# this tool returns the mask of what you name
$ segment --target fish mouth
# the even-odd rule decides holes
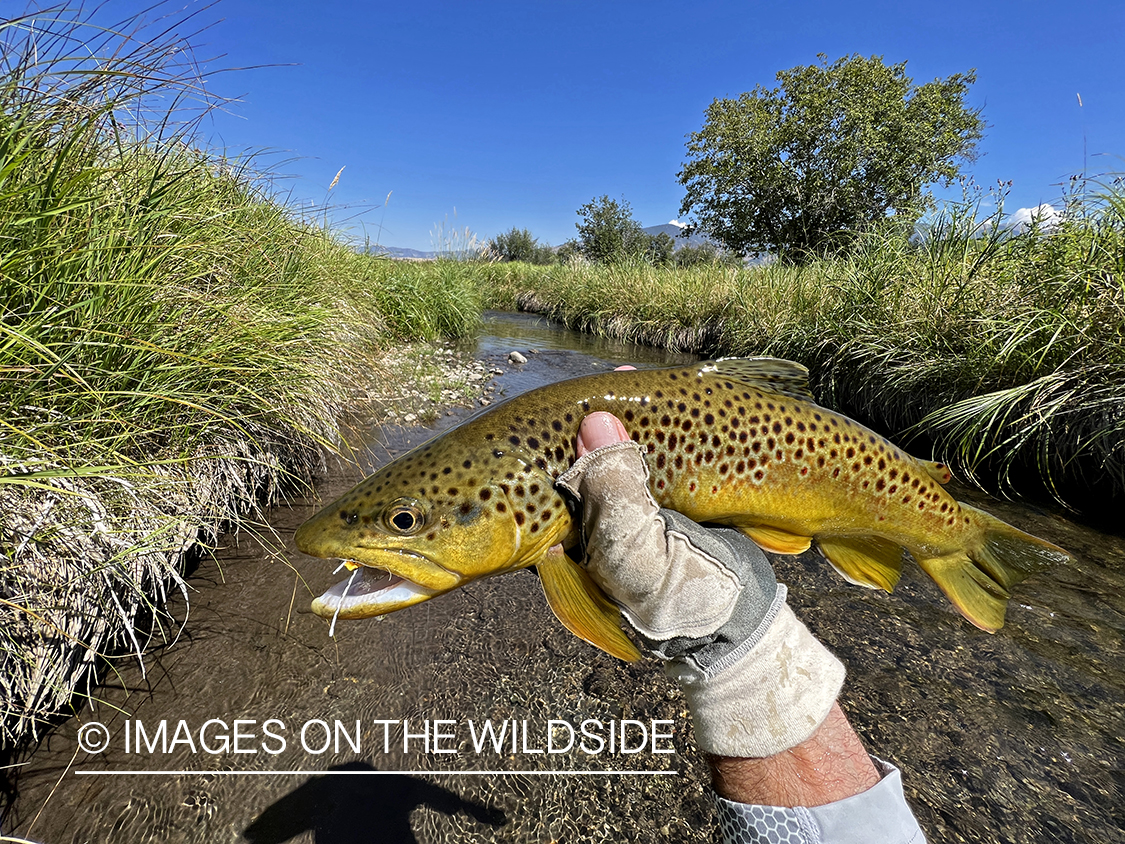
[[[344,565],[353,570],[351,577],[336,584],[313,601],[312,608],[317,615],[327,618],[358,619],[381,615],[427,600],[446,591],[424,587],[400,575],[395,574],[385,569],[344,560]]]

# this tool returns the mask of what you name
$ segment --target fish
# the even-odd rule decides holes
[[[584,640],[621,659],[636,660],[640,653],[622,630],[620,611],[564,551],[581,545],[579,504],[555,487],[555,480],[575,462],[578,425],[589,412],[606,411],[616,415],[642,452],[648,471],[647,485],[657,502],[698,522],[735,527],[768,552],[793,555],[815,546],[840,575],[851,583],[892,592],[900,577],[906,551],[972,625],[992,633],[1002,627],[1012,587],[1031,575],[1074,560],[1068,552],[953,498],[944,487],[952,473],[941,463],[916,459],[882,436],[847,417],[816,404],[805,366],[777,358],[727,358],[676,367],[607,372],[556,382],[497,404],[377,470],[298,529],[295,540],[300,551],[318,558],[341,558],[353,574],[314,600],[312,611],[326,618],[355,619],[387,614],[433,598],[478,579],[535,566],[550,607],[563,625]]]

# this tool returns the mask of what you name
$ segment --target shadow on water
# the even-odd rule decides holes
[[[464,813],[479,823],[501,828],[506,822],[505,812],[462,797],[447,789],[415,777],[399,774],[380,774],[369,764],[357,762],[331,767],[327,775],[315,777],[272,804],[245,829],[241,836],[253,844],[283,844],[306,832],[312,832],[314,844],[418,844],[409,818],[415,809],[424,806],[447,815]]]
[[[459,408],[427,428],[384,427],[374,434],[363,468],[343,467],[324,481],[320,499],[273,512],[270,523],[286,545],[272,555],[240,536],[194,572],[186,636],[150,657],[146,677],[124,660],[99,692],[100,702],[54,730],[22,763],[14,812],[3,820],[3,832],[53,844],[246,841],[344,844],[349,841],[488,842],[707,842],[716,838],[705,763],[694,748],[682,695],[652,660],[624,664],[572,637],[551,615],[532,572],[486,579],[381,619],[339,623],[330,639],[327,622],[308,611],[311,598],[339,580],[330,563],[301,556],[291,542],[295,527],[370,471],[470,414]],[[1017,586],[1004,629],[990,636],[967,625],[916,566],[906,566],[894,595],[856,588],[840,579],[817,553],[771,558],[798,615],[844,662],[849,672],[841,702],[869,748],[903,768],[906,791],[931,842],[1125,844],[1125,542],[1120,529],[1102,533],[1049,509],[991,499],[976,490],[955,486],[954,496],[1074,552],[1075,565],[1042,573]],[[492,316],[474,353],[500,374],[493,384],[501,397],[557,380],[630,363],[677,363],[692,359],[558,331],[537,317]],[[576,724],[586,719],[660,719],[674,723],[674,754],[545,754],[534,750],[474,751],[464,727],[485,718],[531,725],[533,735],[553,718]],[[185,722],[194,732],[210,718],[255,734],[269,717],[285,722],[289,744],[284,753],[215,754],[181,746],[139,754],[121,744],[129,725]],[[457,752],[440,756],[383,740],[377,719],[452,719],[461,731]],[[298,732],[311,718],[365,726],[362,751],[302,753]],[[103,722],[114,739],[99,756],[79,752],[76,732],[87,720]],[[427,772],[483,770],[536,776],[458,776],[455,793],[430,784]],[[583,773],[643,770],[661,776],[541,776],[562,769]],[[315,777],[226,775],[296,770],[325,772]],[[160,776],[90,776],[140,768],[160,770]],[[528,356],[524,366],[507,364],[513,349]],[[377,768],[416,776],[363,773]]]

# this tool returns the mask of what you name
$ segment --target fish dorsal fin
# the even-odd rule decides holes
[[[622,660],[637,661],[641,653],[622,631],[620,609],[611,603],[583,569],[571,560],[559,549],[552,549],[536,565],[547,601],[558,619],[566,628],[583,640]]]
[[[817,544],[821,551],[838,573],[851,583],[892,592],[901,575],[903,548],[892,542],[877,536],[858,536],[852,537],[817,538]]]
[[[932,479],[943,485],[947,484],[952,478],[952,473],[946,464],[934,461],[923,461],[919,460],[920,465],[922,466]]]
[[[808,369],[802,365],[788,360],[767,357],[755,358],[727,358],[703,363],[703,372],[711,371],[720,376],[754,388],[815,403],[815,398],[811,393],[808,382]]]
[[[812,541],[811,537],[799,535],[773,527],[755,525],[757,526],[740,526],[738,529],[764,550],[779,554],[794,555],[802,553],[810,547]]]

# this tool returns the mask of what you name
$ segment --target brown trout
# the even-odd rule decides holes
[[[722,360],[664,369],[609,372],[567,380],[522,394],[494,407],[386,465],[303,525],[295,535],[299,549],[315,557],[343,559],[354,574],[314,601],[313,610],[323,617],[348,619],[382,615],[440,595],[478,578],[536,565],[551,609],[573,633],[616,656],[634,660],[639,654],[621,630],[619,613],[576,563],[551,548],[579,543],[578,521],[553,481],[574,463],[577,429],[585,415],[598,410],[615,414],[646,453],[649,488],[658,503],[698,521],[736,527],[769,552],[797,555],[814,544],[841,575],[855,584],[892,591],[898,581],[905,548],[970,623],[990,632],[1001,628],[1012,586],[1038,570],[1073,559],[1067,552],[952,498],[941,486],[951,477],[944,465],[917,460],[859,423],[817,405],[807,386],[807,369],[791,361],[760,358]]]

